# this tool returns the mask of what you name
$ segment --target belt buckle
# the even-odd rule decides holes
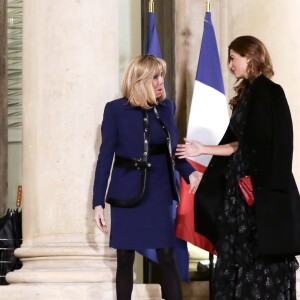
[[[137,159],[134,164],[134,165],[138,170],[142,168],[144,169],[147,168],[151,167],[151,163],[150,163],[146,161],[144,161],[140,158],[141,159]]]

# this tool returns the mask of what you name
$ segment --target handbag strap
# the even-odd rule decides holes
[[[169,156],[169,162],[171,166],[172,172],[170,172],[171,178],[173,182],[173,189],[178,202],[179,200],[179,194],[175,178],[175,163],[173,159],[172,148],[171,137],[169,131],[168,131],[166,126],[160,117],[158,112],[155,106],[153,108],[155,116],[162,128],[166,137],[166,143],[168,148]]]
[[[143,121],[144,133],[143,131],[144,137],[144,148],[143,157],[142,159],[147,165],[149,167],[152,165],[148,163],[149,149],[150,142],[149,125],[149,118],[148,113],[146,109],[142,109],[143,115]]]

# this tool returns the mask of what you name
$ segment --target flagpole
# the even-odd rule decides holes
[[[208,0],[206,2],[206,12],[210,12],[211,10],[211,5],[210,7],[211,2],[212,1]]]
[[[149,0],[149,13],[154,13],[154,0]]]

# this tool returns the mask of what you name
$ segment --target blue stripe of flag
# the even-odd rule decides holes
[[[162,57],[159,40],[156,26],[156,22],[155,15],[153,12],[149,12],[148,15],[148,24],[147,43],[147,51],[146,49],[147,54],[150,54],[155,56],[159,58],[163,58]]]
[[[211,19],[211,13],[206,11],[204,23],[204,28],[199,58],[196,77],[196,80],[213,88],[224,94],[225,94],[224,86],[223,81],[221,67],[215,34],[213,26]]]

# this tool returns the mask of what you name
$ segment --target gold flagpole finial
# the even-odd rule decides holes
[[[149,11],[150,13],[154,13],[154,0],[149,0]]]
[[[210,12],[211,10],[210,4],[211,4],[210,0],[207,0],[206,3],[206,12]]]

